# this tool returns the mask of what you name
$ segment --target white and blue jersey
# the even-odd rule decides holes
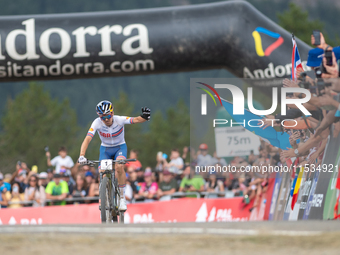
[[[100,155],[100,160],[105,159],[111,159],[111,158],[115,159],[119,156],[127,157],[127,148],[125,143],[124,132],[124,124],[134,124],[133,117],[120,116],[114,115],[113,118],[113,123],[110,127],[106,126],[104,122],[102,121],[100,117],[94,120],[87,134],[87,136],[93,137],[97,131],[99,136],[101,140]]]
[[[93,122],[87,134],[89,136],[93,137],[97,131],[102,143],[101,142],[101,146],[107,147],[111,147],[120,145],[125,143],[124,134],[124,125],[127,124],[133,124],[133,119],[135,118],[130,117],[113,115],[113,123],[110,127],[106,126],[104,122],[102,121],[100,117],[96,118]]]

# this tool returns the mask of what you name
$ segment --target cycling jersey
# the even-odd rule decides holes
[[[125,144],[124,131],[124,125],[127,124],[134,124],[133,119],[135,118],[131,117],[130,117],[114,115],[113,118],[113,123],[110,127],[106,126],[104,122],[102,121],[100,117],[96,118],[93,122],[87,134],[87,135],[92,137],[94,136],[96,131],[97,131],[101,140],[101,146],[108,147],[112,147],[120,145]]]

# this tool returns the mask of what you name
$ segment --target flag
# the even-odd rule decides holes
[[[291,208],[293,211],[296,202],[297,202],[298,195],[301,184],[302,179],[304,170],[304,167],[300,167],[302,168],[297,168],[297,171],[296,176],[294,180],[293,189]]]
[[[292,61],[292,67],[291,80],[296,81],[298,77],[297,76],[297,70],[300,69],[301,71],[305,71],[304,70],[302,66],[301,61],[298,50],[296,41],[295,40],[294,36],[292,36],[293,48],[292,54],[292,58],[291,63]]]
[[[286,159],[286,163],[288,168],[290,168],[293,163],[295,162],[296,158],[297,157],[294,157]]]
[[[279,148],[286,150],[287,148],[291,148],[289,141],[289,134],[285,132],[279,132],[275,130],[271,125],[265,129],[259,127],[255,125],[254,121],[252,121],[251,127],[248,123],[249,120],[259,120],[263,119],[263,117],[252,113],[245,108],[244,115],[233,115],[233,104],[226,100],[222,98],[222,104],[227,111],[234,120],[239,123],[244,123],[244,127],[251,132],[259,136],[272,145]]]

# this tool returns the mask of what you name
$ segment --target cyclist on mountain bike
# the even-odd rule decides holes
[[[98,103],[96,107],[96,111],[99,117],[94,120],[81,146],[80,152],[80,156],[78,160],[79,164],[86,164],[87,160],[85,154],[89,144],[97,131],[101,140],[100,153],[99,160],[110,159],[126,159],[127,155],[127,148],[124,137],[124,124],[131,124],[141,123],[150,120],[150,109],[146,107],[142,108],[142,114],[137,117],[130,117],[114,115],[113,106],[110,101],[105,100]],[[120,201],[119,210],[123,211],[127,210],[124,192],[125,189],[126,177],[123,164],[117,164],[115,167],[117,174],[121,200]],[[100,165],[99,166],[99,172],[101,172]]]

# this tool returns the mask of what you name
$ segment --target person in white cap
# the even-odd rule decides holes
[[[45,189],[49,181],[48,178],[48,173],[46,172],[41,172],[39,175],[39,186],[43,186]]]

